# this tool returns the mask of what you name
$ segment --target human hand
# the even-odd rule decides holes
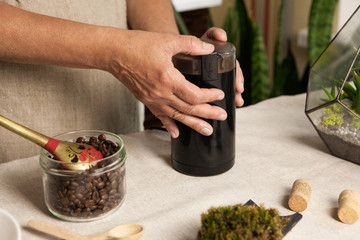
[[[240,67],[238,60],[236,60],[236,71],[235,92],[235,102],[236,106],[242,106],[244,103],[244,101],[241,94],[244,92],[244,79],[242,71]],[[209,29],[204,33],[202,37],[226,42],[227,40],[227,36],[226,32],[222,29],[213,27]]]
[[[108,62],[110,63],[106,70],[110,72],[122,82],[134,95],[137,99],[146,105],[149,109],[164,125],[173,138],[179,137],[179,130],[174,120],[181,122],[204,135],[211,135],[213,130],[210,124],[200,118],[220,120],[225,120],[227,116],[226,111],[219,107],[208,104],[209,102],[224,99],[224,92],[218,89],[210,89],[200,88],[186,80],[182,74],[173,66],[172,57],[178,53],[194,55],[203,55],[210,54],[214,49],[213,45],[205,43],[196,37],[154,33],[153,32],[133,31],[127,31],[118,36],[110,36],[111,42],[111,57]],[[122,38],[120,42],[118,38]]]

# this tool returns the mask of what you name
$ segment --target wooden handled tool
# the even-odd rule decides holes
[[[89,168],[90,164],[87,163],[104,158],[103,155],[92,146],[86,144],[80,143],[75,143],[62,141],[52,138],[48,137],[44,135],[12,121],[0,115],[0,126],[1,126],[31,141],[42,147],[51,153],[56,159],[65,163],[73,163],[65,166],[72,170],[83,170]]]

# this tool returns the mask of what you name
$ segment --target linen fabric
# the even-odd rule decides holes
[[[22,227],[23,239],[30,240],[49,239],[48,236],[24,227],[30,219],[47,221],[85,235],[97,234],[108,230],[120,224],[129,223],[140,223],[146,228],[142,240],[194,240],[201,225],[201,214],[211,207],[223,206],[244,203],[251,199],[258,204],[263,204],[267,208],[276,208],[282,216],[294,214],[290,209],[287,202],[294,180],[304,178],[310,181],[313,187],[307,209],[301,213],[303,217],[286,236],[284,240],[316,240],[320,239],[335,240],[343,239],[350,240],[358,240],[360,233],[359,221],[353,224],[344,224],[337,219],[338,195],[345,189],[352,189],[360,192],[360,166],[331,155],[304,113],[305,94],[295,96],[284,96],[264,101],[257,104],[236,110],[236,152],[235,165],[228,171],[219,175],[207,177],[195,177],[182,174],[173,169],[171,163],[171,143],[169,134],[165,131],[151,130],[123,135],[127,155],[126,164],[126,195],[122,206],[113,214],[99,221],[80,223],[67,222],[56,218],[49,213],[43,200],[42,173],[38,156],[0,164],[0,207],[12,214]]]
[[[129,133],[141,130],[141,114],[143,114],[143,106],[133,96],[115,77],[108,73],[100,70],[76,69],[63,67],[17,64],[0,62],[0,114],[12,120],[51,137],[55,135],[74,130],[89,129],[104,130],[117,133]],[[29,11],[61,18],[92,24],[122,28],[127,28],[126,11],[126,0],[109,0],[105,1],[91,0],[64,0],[60,1],[54,0],[3,0],[5,2]],[[39,147],[35,144],[26,140],[3,128],[0,128],[0,162],[7,162],[15,159],[27,157],[39,154]]]

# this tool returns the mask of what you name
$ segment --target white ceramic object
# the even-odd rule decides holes
[[[14,217],[9,213],[6,211],[2,209],[0,209],[0,238],[5,240],[21,240],[21,232],[20,227],[18,223]]]
[[[189,11],[194,10],[208,8],[218,6],[222,4],[222,0],[172,0],[172,2],[176,10],[179,12]]]

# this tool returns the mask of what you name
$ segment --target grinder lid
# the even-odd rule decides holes
[[[230,71],[234,69],[236,65],[236,49],[232,43],[226,42],[222,42],[211,39],[203,38],[201,40],[205,42],[213,44],[215,48],[213,53],[208,55],[200,56],[195,56],[183,54],[181,53],[173,56],[172,60],[174,65],[178,70],[184,74],[197,75],[203,75],[207,78],[212,78],[211,74],[224,73]]]

